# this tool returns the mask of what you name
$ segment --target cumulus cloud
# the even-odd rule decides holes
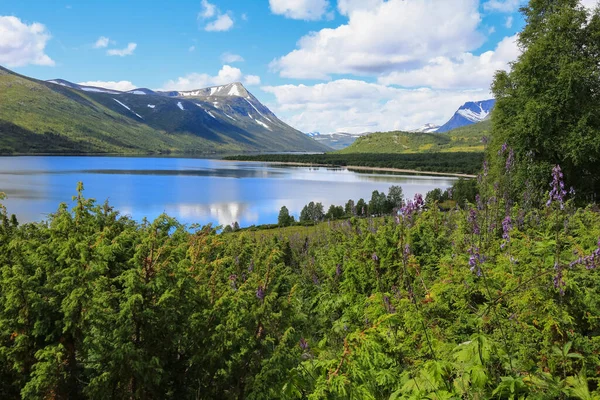
[[[129,81],[89,81],[85,82],[81,82],[77,84],[84,86],[91,86],[104,88],[113,90],[122,91],[129,91],[134,89],[138,87]]]
[[[46,45],[51,36],[44,25],[39,23],[33,23],[29,25],[22,22],[19,18],[12,16],[0,16],[0,63],[9,67],[19,67],[31,64],[35,65],[52,66],[56,64],[45,52]]]
[[[102,36],[98,38],[93,47],[96,48],[107,48],[110,42],[109,38]]]
[[[308,34],[299,40],[297,49],[271,62],[270,67],[284,77],[312,79],[330,79],[333,74],[375,75],[396,70],[413,68],[424,60],[439,56],[451,56],[476,49],[483,43],[483,37],[477,30],[481,20],[477,0],[431,0],[415,1],[390,0],[372,3],[377,6],[369,9],[353,6],[358,3],[349,2],[343,7],[349,14],[348,23],[333,29],[325,29]]]
[[[426,87],[446,89],[453,88],[482,88],[489,87],[494,75],[497,70],[505,70],[509,68],[509,63],[516,60],[520,53],[516,40],[517,36],[503,38],[494,51],[488,51],[478,56],[468,53],[463,53],[456,57],[436,57],[431,59],[421,68],[410,70],[392,72],[378,79],[379,83],[387,85],[393,84],[405,87]]]
[[[249,85],[255,85],[260,83],[260,79],[258,76],[250,75],[245,76],[240,69],[228,65],[224,65],[216,76],[204,73],[191,73],[173,80],[167,81],[163,86],[162,90],[174,90],[183,91],[228,84],[230,83],[243,81]]]
[[[270,105],[280,118],[296,128],[306,132],[319,131],[324,133],[338,131],[354,133],[395,130],[403,130],[416,128],[430,122],[441,124],[447,121],[460,105],[468,101],[487,99],[491,97],[488,89],[466,90],[436,90],[427,88],[411,89],[403,89],[357,80],[343,79],[309,86],[301,85],[264,86],[262,90],[274,94],[277,103]]]
[[[261,79],[259,76],[253,75],[248,75],[244,77],[244,84],[250,86],[255,86],[260,84],[261,83]]]
[[[511,16],[507,17],[505,23],[505,27],[510,29],[511,27],[512,29],[513,22],[513,18],[514,17]]]
[[[497,12],[511,13],[517,11],[522,4],[524,4],[524,0],[489,0],[483,4],[484,10],[488,11]]]
[[[376,8],[382,4],[384,0],[338,0],[338,11],[343,15],[347,16],[355,11],[367,10]]]
[[[118,56],[122,57],[132,55],[137,47],[137,43],[129,43],[126,48],[120,49],[111,49],[107,50],[107,55],[112,56]]]
[[[221,55],[221,59],[223,63],[228,64],[238,62],[243,62],[244,58],[240,55],[228,52],[226,52]]]
[[[201,10],[198,15],[197,19],[205,24],[204,29],[205,31],[216,32],[228,31],[235,25],[229,11],[226,13],[222,13],[216,5],[210,3],[206,0],[202,0],[201,5]]]
[[[270,9],[273,14],[286,16],[286,18],[302,20],[319,20],[326,16],[330,5],[328,0],[269,0]]]

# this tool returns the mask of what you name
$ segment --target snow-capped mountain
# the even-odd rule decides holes
[[[322,151],[328,149],[282,121],[245,88],[240,82],[188,91],[155,91],[145,88],[137,88],[126,92],[105,88],[81,85],[61,79],[54,79],[45,82],[51,88],[59,88],[85,92],[87,96],[97,103],[111,110],[157,130],[173,134],[190,134],[215,143],[216,147],[242,148],[251,151]]]
[[[440,127],[441,126],[432,123],[428,123],[417,129],[412,130],[411,132],[430,133],[432,133],[437,132]]]
[[[483,121],[485,119],[489,116],[495,104],[495,99],[491,99],[487,100],[474,102],[468,102],[461,106],[449,121],[440,127],[436,132],[441,133],[449,131],[453,129],[472,124]]]
[[[353,133],[337,132],[329,133],[311,132],[309,133],[305,133],[305,135],[310,137],[318,142],[336,150],[340,150],[349,146],[358,138],[364,135],[366,135],[369,133]]]

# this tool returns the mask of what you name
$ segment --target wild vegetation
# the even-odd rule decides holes
[[[492,143],[479,170],[475,198],[455,199],[455,193],[437,191],[395,204],[392,215],[327,222],[310,228],[289,226],[262,235],[241,231],[220,234],[210,226],[184,226],[165,215],[153,221],[135,222],[106,205],[85,198],[80,185],[72,211],[64,204],[45,222],[22,225],[0,206],[0,398],[13,399],[115,398],[120,399],[307,399],[600,399],[600,209],[591,201],[597,194],[600,123],[596,115],[598,90],[598,47],[600,8],[590,15],[575,0],[531,0],[524,10],[528,25],[520,39],[523,51],[510,74],[499,73],[493,86],[499,98],[493,117]],[[387,210],[398,193],[372,194],[373,206]],[[315,204],[306,206],[305,219],[317,218],[325,211]],[[438,204],[452,198],[459,206],[443,212]],[[464,193],[470,193],[471,183],[462,183]]]

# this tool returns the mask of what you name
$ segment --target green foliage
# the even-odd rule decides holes
[[[440,212],[437,208],[408,211],[396,221],[390,218],[357,218],[310,227],[287,227],[259,233],[242,231],[222,235],[209,226],[191,229],[164,215],[151,222],[138,223],[84,197],[80,186],[72,211],[63,204],[46,222],[20,225],[0,208],[0,393],[2,398],[177,399],[216,398],[285,399],[549,398],[598,399],[600,291],[600,270],[576,262],[599,251],[600,215],[595,210],[553,206],[526,212],[516,207],[509,211],[514,220],[508,247],[502,233],[503,195],[498,195],[498,206],[483,194],[481,210]],[[474,246],[477,250],[476,269],[471,263]]]
[[[537,201],[546,201],[543,197],[547,190],[548,176],[553,166],[559,164],[567,177],[566,188],[574,186],[581,200],[596,199],[600,191],[600,71],[597,66],[600,53],[600,9],[589,12],[577,0],[532,0],[522,9],[527,24],[519,36],[518,42],[523,51],[509,72],[497,72],[492,88],[497,101],[492,117],[493,125],[493,138],[489,151],[494,179],[503,174],[505,158],[496,156],[504,142],[515,150],[517,162],[513,182],[517,201],[519,195],[526,192]]]

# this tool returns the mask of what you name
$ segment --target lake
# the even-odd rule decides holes
[[[139,220],[145,217],[152,219],[164,212],[184,223],[217,224],[230,224],[237,220],[242,227],[255,224],[276,223],[279,210],[284,204],[297,219],[303,206],[311,201],[322,202],[327,210],[331,204],[343,205],[349,200],[363,198],[368,202],[374,190],[385,191],[392,185],[401,185],[406,197],[412,198],[415,193],[425,194],[435,188],[447,189],[455,179],[451,177],[415,175],[397,175],[373,172],[360,173],[341,168],[285,166],[266,163],[256,163],[189,158],[117,157],[76,156],[21,156],[17,157],[0,157],[0,191],[9,197],[3,202],[10,214],[16,214],[20,222],[40,221],[56,210],[61,201],[71,205],[78,181],[83,181],[85,189],[84,196],[102,202],[108,199],[111,205],[124,214]]]

